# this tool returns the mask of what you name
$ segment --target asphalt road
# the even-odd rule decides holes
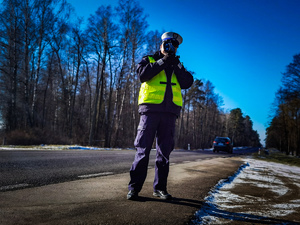
[[[0,191],[10,191],[18,189],[64,182],[75,180],[128,172],[134,158],[135,150],[111,150],[107,151],[89,150],[6,150],[0,150]],[[199,150],[195,151],[179,150],[174,150],[170,158],[171,163],[177,164],[189,161],[197,161],[211,158],[228,157],[251,153],[257,151],[257,148],[251,148],[249,149],[234,149],[234,154],[229,154],[224,152],[214,153],[211,151]],[[155,151],[151,151],[149,167],[154,167],[155,159]]]

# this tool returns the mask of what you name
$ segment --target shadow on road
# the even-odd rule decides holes
[[[154,198],[139,196],[138,200],[135,201],[144,202],[151,202],[149,201],[156,202],[161,202],[171,204],[186,206],[199,208],[200,209],[202,207],[203,203],[202,201],[192,200],[194,199],[177,198],[173,197],[173,199],[171,200],[165,200],[158,198]]]

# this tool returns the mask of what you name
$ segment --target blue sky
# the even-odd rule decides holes
[[[275,94],[281,84],[281,77],[288,64],[292,62],[294,55],[300,53],[300,0],[163,0],[137,0],[148,16],[149,30],[172,31],[182,34],[183,42],[178,51],[181,60],[187,69],[195,72],[195,78],[209,80],[215,85],[215,91],[224,99],[224,108],[229,110],[239,107],[245,115],[249,115],[254,124],[254,130],[258,130],[262,142],[265,137],[265,129],[268,124],[271,106],[274,100]],[[68,2],[73,5],[78,16],[84,16],[86,20],[90,15],[94,13],[99,6],[104,5],[116,6],[119,0],[69,0]]]

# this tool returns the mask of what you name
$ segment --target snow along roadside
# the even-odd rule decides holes
[[[300,222],[300,219],[297,213],[300,207],[300,202],[299,195],[296,194],[300,192],[300,167],[289,166],[277,163],[263,161],[248,158],[250,159],[244,159],[245,163],[239,168],[235,174],[226,179],[220,180],[218,184],[209,192],[201,209],[195,213],[195,218],[190,224],[225,224],[234,221],[245,221],[249,222],[266,221],[277,223],[283,222],[281,218],[285,220],[290,217],[291,219],[285,224],[300,224],[291,222],[291,220]],[[294,192],[295,194],[290,194]]]

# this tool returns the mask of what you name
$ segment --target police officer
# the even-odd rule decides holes
[[[161,36],[162,42],[160,50],[153,55],[145,56],[137,67],[137,73],[142,84],[140,89],[138,102],[139,106],[140,120],[135,141],[136,153],[135,158],[130,170],[130,181],[128,187],[129,191],[126,199],[133,200],[138,200],[138,194],[141,190],[145,180],[146,179],[150,153],[154,138],[156,137],[156,149],[155,176],[153,186],[154,191],[152,195],[167,200],[173,198],[167,191],[167,179],[169,171],[169,158],[170,154],[174,148],[174,142],[175,124],[177,117],[179,117],[182,104],[182,100],[181,89],[188,89],[193,83],[193,77],[184,67],[180,62],[178,56],[176,56],[177,49],[183,40],[181,36],[174,32],[166,32]]]

